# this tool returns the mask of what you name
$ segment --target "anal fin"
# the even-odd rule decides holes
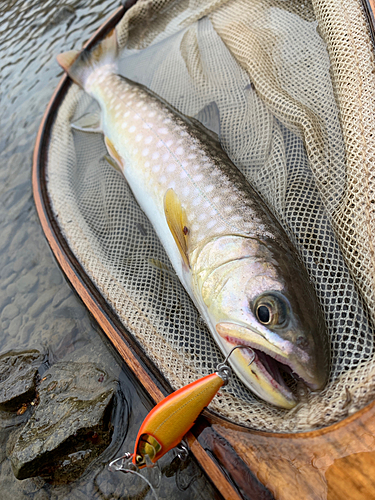
[[[102,133],[100,114],[96,113],[88,113],[79,118],[78,120],[71,124],[72,129],[88,133]]]

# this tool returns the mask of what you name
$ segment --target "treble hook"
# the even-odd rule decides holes
[[[234,347],[233,347],[222,363],[217,364],[217,372],[223,379],[226,386],[229,381],[229,379],[231,375],[231,370],[229,366],[227,364],[229,358],[233,352],[234,350],[242,348],[250,350],[252,354],[252,358],[248,364],[249,367],[252,364],[255,359],[256,355],[254,351],[251,347],[244,345],[238,345]]]

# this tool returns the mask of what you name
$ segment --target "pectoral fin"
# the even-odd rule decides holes
[[[114,145],[111,140],[107,137],[105,136],[104,140],[109,154],[110,155],[110,159],[106,158],[109,163],[117,170],[121,173],[122,173],[122,168],[123,162]]]
[[[164,209],[167,222],[185,264],[189,267],[188,250],[188,230],[186,214],[185,210],[181,205],[180,201],[173,189],[169,189],[165,194],[164,203]]]

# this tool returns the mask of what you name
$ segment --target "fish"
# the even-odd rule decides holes
[[[182,114],[148,89],[118,74],[119,52],[115,29],[110,34],[90,50],[71,51],[58,55],[58,62],[76,84],[96,100],[100,108],[100,114],[83,119],[82,131],[103,133],[110,161],[125,177],[138,203],[149,219],[164,247],[174,269],[224,356],[236,345],[249,346],[255,355],[254,360],[248,349],[237,349],[230,361],[231,367],[246,387],[264,401],[284,409],[292,409],[298,402],[289,378],[303,381],[311,391],[321,391],[329,379],[330,345],[324,317],[313,286],[295,248],[282,227],[266,204],[221,147],[217,135],[204,127],[195,119]]]

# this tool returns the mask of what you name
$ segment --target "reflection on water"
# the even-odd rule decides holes
[[[48,0],[9,0],[0,4],[0,279],[0,355],[12,349],[21,350],[36,348],[47,355],[47,364],[53,365],[60,361],[97,362],[109,376],[117,380],[130,408],[129,421],[119,417],[110,447],[105,454],[94,460],[81,478],[73,482],[50,483],[39,477],[19,481],[14,477],[8,457],[29,414],[25,412],[19,415],[0,414],[0,483],[2,487],[1,499],[78,499],[151,498],[147,485],[127,475],[110,473],[107,469],[107,462],[122,453],[132,449],[140,423],[150,408],[138,392],[135,381],[121,367],[121,363],[79,300],[70,289],[53,259],[43,235],[33,204],[31,186],[31,172],[32,152],[38,127],[44,111],[61,75],[61,71],[55,60],[56,54],[80,46],[118,5],[118,1],[108,0],[85,1],[79,0],[56,1]],[[170,454],[161,462],[162,480],[158,494],[160,498],[217,498],[217,494],[193,461],[183,465],[177,463]]]

